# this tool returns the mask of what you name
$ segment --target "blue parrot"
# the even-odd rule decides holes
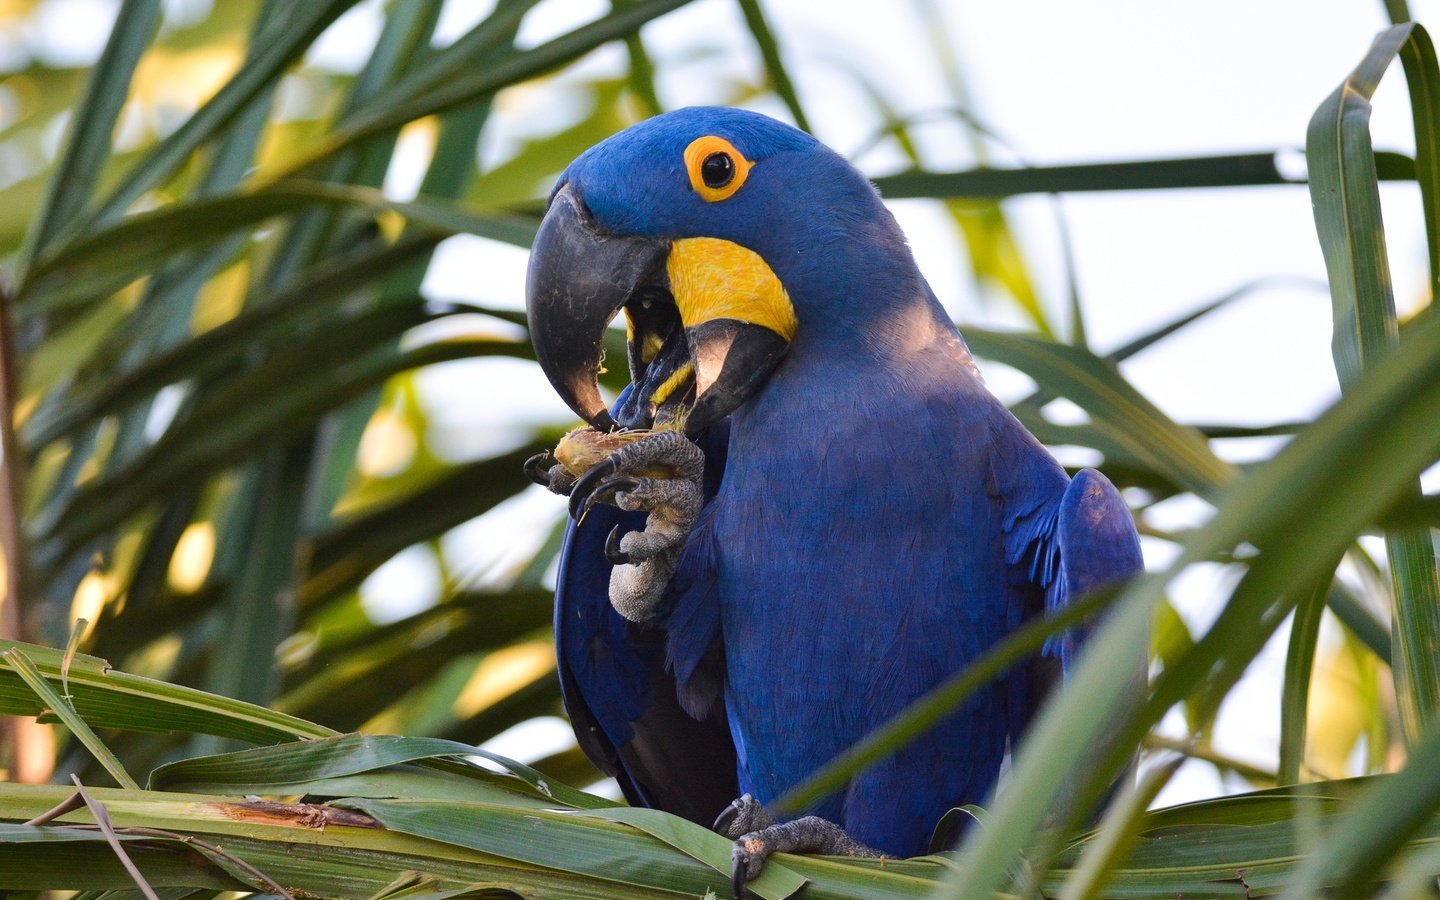
[[[602,769],[615,775],[630,802],[669,810],[735,837],[736,893],[774,850],[907,856],[924,853],[936,821],[955,805],[984,801],[1036,705],[1061,678],[1084,634],[1053,639],[1043,654],[984,689],[927,733],[794,821],[775,822],[765,806],[976,658],[1022,623],[1142,568],[1138,539],[1123,498],[1103,475],[1086,469],[1072,478],[987,389],[965,344],[916,266],[904,235],[870,183],[844,159],[804,132],[750,111],[691,107],[643,121],[584,152],[559,177],[536,239],[527,279],[528,319],[537,358],[558,393],[591,427],[629,441],[583,475],[533,462],[531,476],[570,497],[573,516],[560,565],[554,618],[564,699],[582,748]],[[604,328],[624,311],[631,385],[609,409],[598,391]]]

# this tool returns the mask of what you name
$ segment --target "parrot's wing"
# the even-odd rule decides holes
[[[666,667],[665,633],[660,627],[632,624],[611,608],[608,595],[611,566],[604,554],[605,538],[617,523],[623,531],[643,529],[645,516],[598,504],[588,510],[582,529],[570,522],[559,562],[556,590],[555,629],[562,696],[582,751],[603,771],[615,777],[630,804],[662,809],[709,827],[719,813],[738,795],[734,747],[723,710],[713,710],[703,719],[695,719],[680,706],[674,677]],[[707,499],[713,495],[723,463],[727,429],[713,427],[701,447],[707,451]]]
[[[1104,475],[1092,469],[1083,469],[1076,474],[1061,500],[1052,544],[1058,557],[1053,576],[1045,587],[1045,606],[1047,614],[1054,613],[1072,600],[1099,588],[1126,580],[1144,568],[1140,547],[1132,516],[1120,493]],[[1083,634],[1072,630],[1050,641],[1045,652],[1058,656],[1068,671]]]
[[[1042,592],[1044,613],[1052,614],[1091,591],[1126,580],[1143,569],[1143,560],[1132,516],[1118,490],[1103,474],[1089,468],[1077,472],[1057,503],[1028,522],[1032,530],[1027,551],[1031,583]],[[1027,673],[1027,694],[1021,726],[1044,699],[1068,674],[1091,626],[1082,624],[1050,639]],[[1138,651],[1135,663],[1138,678],[1143,676],[1143,657]]]

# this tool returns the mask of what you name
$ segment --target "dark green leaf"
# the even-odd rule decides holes
[[[648,21],[686,4],[690,0],[638,0],[589,24],[532,49],[518,52],[483,70],[460,73],[414,96],[405,96],[369,105],[345,122],[296,168],[304,169],[364,139],[396,130],[404,124],[422,116],[444,112],[492,95],[501,88],[537,76],[567,63],[608,41],[623,37]]]
[[[103,53],[91,71],[85,94],[75,112],[75,117],[47,186],[45,195],[37,209],[27,238],[22,269],[39,254],[43,253],[54,236],[73,221],[89,201],[112,150],[112,136],[116,122],[127,99],[134,69],[153,37],[160,20],[161,3],[157,0],[127,0],[121,8]]]
[[[284,20],[277,20],[260,41],[260,51],[216,95],[132,169],[101,206],[89,223],[89,227],[107,225],[122,216],[136,200],[168,178],[193,152],[240,115],[261,92],[271,88],[283,73],[328,26],[357,0],[324,0],[300,6],[292,6]]]
[[[872,179],[883,195],[891,199],[924,197],[935,198],[994,198],[1034,193],[1175,189],[1261,185],[1304,184],[1284,174],[1277,164],[1277,152],[1206,157],[1011,169],[982,169],[953,173],[909,172]],[[1414,180],[1413,160],[1390,152],[1376,156],[1385,180]]]
[[[306,182],[285,182],[251,192],[196,200],[130,216],[110,228],[69,244],[38,262],[22,295],[22,301],[51,305],[88,300],[110,292],[149,271],[181,247],[208,245],[242,228],[258,225],[267,219],[311,208],[317,204],[357,208],[375,213],[392,211],[430,232],[442,235],[470,233],[528,247],[536,224],[516,216],[479,214],[439,202],[390,202],[374,188]]]
[[[1396,54],[1402,58],[1408,83],[1417,144],[1416,171],[1423,200],[1432,285],[1440,274],[1436,243],[1440,238],[1440,70],[1430,38],[1421,26],[1406,23],[1383,31],[1354,73],[1314,112],[1307,135],[1313,211],[1330,281],[1335,325],[1333,351],[1341,385],[1347,389],[1381,358],[1395,352],[1400,342],[1381,215],[1376,164],[1369,133],[1370,98]],[[1412,524],[1387,531],[1387,550],[1395,588],[1396,682],[1398,703],[1407,738],[1413,742],[1428,732],[1440,711],[1440,656],[1434,652],[1433,636],[1440,633],[1440,580],[1430,528]],[[1417,483],[1407,493],[1418,497]]]
[[[1296,607],[1287,651],[1281,701],[1281,725],[1279,759],[1277,774],[1280,784],[1298,784],[1303,763],[1311,677],[1319,636],[1320,623],[1326,606],[1325,600],[1330,590],[1330,579],[1322,579],[1308,595],[1301,597]]]
[[[759,0],[738,0],[743,16],[761,54],[775,92],[785,104],[797,126],[805,132],[811,129],[797,93],[782,59],[778,43],[766,19]]]
[[[103,659],[78,655],[69,667],[68,682],[76,712],[90,725],[156,732],[174,731],[220,735],[260,743],[326,736],[334,732],[296,718],[237,701],[221,698],[196,690],[123,673],[110,668]],[[10,667],[0,667],[0,714],[37,716],[46,708]],[[52,649],[0,640],[0,649],[21,648],[47,680],[59,684],[62,654]]]

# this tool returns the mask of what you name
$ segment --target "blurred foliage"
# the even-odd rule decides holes
[[[532,360],[512,296],[498,309],[421,293],[437,244],[456,233],[526,247],[553,176],[581,150],[662,106],[642,25],[686,0],[629,0],[534,47],[515,44],[533,0],[504,0],[450,44],[434,42],[441,0],[182,3],[124,0],[104,54],[89,68],[55,68],[27,49],[0,76],[0,254],[8,270],[0,327],[3,470],[0,505],[7,583],[0,637],[64,648],[80,618],[79,650],[158,684],[17,645],[0,671],[0,711],[66,725],[7,719],[4,763],[13,779],[78,776],[86,784],[245,746],[359,730],[479,744],[524,721],[560,714],[545,576],[557,548],[560,509],[482,572],[446,549],[445,535],[470,521],[514,522],[524,458],[552,444],[568,421],[506,421],[473,450],[456,453],[424,390],[426,370],[467,359]],[[988,168],[993,139],[972,113],[957,61],[936,45],[976,170],[933,172],[916,131],[855,61],[879,133],[913,168],[873,175],[886,193],[943,203],[976,282],[1013,303],[1035,334],[966,329],[977,354],[1023,371],[1036,385],[1012,410],[1043,441],[1097,452],[1149,540],[1175,548],[1176,563],[1121,595],[1096,641],[1112,649],[1150,640],[1153,679],[1148,697],[1128,704],[1101,660],[1081,673],[1083,689],[1048,711],[990,825],[971,830],[963,875],[942,889],[976,897],[999,885],[1079,896],[1229,895],[1301,884],[1368,884],[1396,856],[1401,883],[1433,882],[1436,787],[1419,767],[1440,751],[1429,723],[1440,688],[1435,622],[1435,499],[1420,496],[1415,477],[1440,456],[1440,355],[1433,312],[1396,322],[1375,187],[1381,177],[1419,180],[1432,249],[1436,239],[1437,66],[1423,30],[1391,30],[1312,125],[1309,163],[1336,310],[1345,398],[1311,423],[1176,423],[1122,376],[1119,365],[1264,285],[1247,285],[1106,354],[1088,348],[1073,272],[1067,298],[1044,297],[1001,202],[1013,193],[1287,183],[1270,154],[1045,168]],[[570,897],[704,891],[718,845],[652,815],[542,819],[570,858],[526,856],[500,834],[537,806],[607,807],[598,797],[541,790],[600,778],[574,746],[492,778],[451,762],[455,745],[419,743],[411,756],[367,757],[340,772],[298,744],[278,755],[294,776],[241,779],[236,757],[220,757],[208,782],[172,778],[168,791],[333,797],[425,845],[348,826],[333,856],[297,838],[289,819],[207,829],[310,891],[357,897],[458,887]],[[1270,795],[1140,815],[1172,767],[1116,801],[1099,828],[1070,841],[1043,829],[1065,773],[1089,771],[1091,788],[1124,760],[1085,757],[1102,726],[1162,754],[1190,756]],[[1278,769],[1228,758],[1211,745],[1216,718],[1242,673],[1297,608],[1287,656]],[[0,823],[0,872],[29,859],[21,887],[126,887],[94,832],[48,835]],[[893,864],[891,873],[812,860],[792,864],[817,895],[929,893],[950,870],[934,863]],[[1416,107],[1417,160],[1369,149],[1368,92],[1399,53]],[[758,83],[730,85],[730,102],[769,98],[803,124],[803,98],[761,3],[739,0],[736,11],[766,70]],[[410,612],[387,609],[360,585],[402,551],[433,559],[440,595]],[[966,672],[802,790],[820,790],[923,728],[976,682]],[[172,846],[144,846],[158,884],[268,889],[220,855],[197,867]],[[309,48],[348,10],[382,25],[375,46],[344,73],[308,60]],[[1218,620],[1197,634],[1165,599],[1176,576],[1199,564],[1222,569]],[[174,829],[195,815],[184,794],[104,793],[135,824]],[[0,789],[0,820],[23,821],[64,798],[61,788]],[[623,42],[630,69],[620,76],[578,76],[566,67],[610,41]],[[1186,496],[1214,506],[1213,519],[1181,530],[1159,528],[1153,507]],[[1274,457],[1241,467],[1222,456],[1226,439],[1280,435]],[[1354,852],[1299,859],[1333,828],[1347,828],[1375,865],[1365,872]],[[44,3],[0,3],[0,33],[27,34]],[[360,784],[372,775],[413,802],[455,801],[429,818]],[[652,881],[605,867],[623,847],[654,868]],[[474,384],[468,402],[482,407],[510,390],[500,377]],[[1154,730],[1172,708],[1183,711],[1185,738]],[[1299,788],[1298,783],[1400,770],[1400,775]],[[1085,416],[1055,416],[1061,397]],[[396,887],[400,871],[433,873]]]

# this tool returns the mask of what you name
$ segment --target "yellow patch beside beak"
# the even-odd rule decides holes
[[[762,258],[751,250],[726,240],[701,237],[678,240],[672,244],[667,262],[668,282],[686,329],[716,319],[731,319],[764,327],[788,341],[793,339],[797,326],[794,308],[778,278]]]

